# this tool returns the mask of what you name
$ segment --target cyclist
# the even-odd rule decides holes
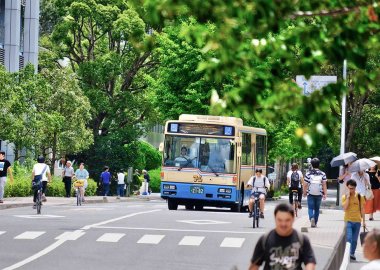
[[[39,156],[41,157],[38,157],[37,162],[33,167],[32,174],[32,181],[36,181],[34,182],[41,181],[42,183],[42,195],[43,201],[47,201],[46,200],[45,194],[48,181],[50,184],[51,180],[51,175],[49,166],[45,163],[45,159],[43,156]],[[34,204],[33,208],[37,207],[36,206],[36,202],[38,191],[38,189],[35,189],[34,192],[33,200]]]
[[[89,175],[88,171],[84,168],[84,163],[82,162],[79,167],[75,172],[75,178],[80,181],[83,181],[83,186],[79,187],[81,194],[82,201],[83,203],[85,201],[84,196],[86,187],[87,189]]]
[[[252,189],[251,196],[249,200],[249,217],[252,217],[253,205],[254,207],[256,193],[259,193],[260,209],[260,218],[264,218],[264,208],[266,193],[270,186],[269,179],[265,176],[262,175],[262,169],[256,169],[255,172],[255,176],[252,176],[249,180],[247,184],[247,188],[251,188]]]
[[[287,183],[289,187],[289,200],[290,204],[293,204],[293,190],[297,190],[298,192],[298,203],[299,201],[298,208],[300,209],[302,208],[301,203],[302,198],[302,194],[303,176],[302,172],[299,170],[298,165],[297,163],[293,163],[291,166],[291,170],[287,173]]]

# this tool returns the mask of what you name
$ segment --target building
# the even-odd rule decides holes
[[[4,65],[9,72],[16,72],[30,62],[35,66],[35,70],[37,71],[38,63],[38,50],[39,28],[39,12],[40,0],[0,0],[0,64]],[[12,144],[8,142],[0,140],[0,149],[6,152],[6,158],[13,162],[14,156]]]

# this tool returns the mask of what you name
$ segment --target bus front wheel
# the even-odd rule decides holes
[[[171,199],[168,199],[168,209],[171,210],[177,210],[178,208],[178,203],[175,201]]]

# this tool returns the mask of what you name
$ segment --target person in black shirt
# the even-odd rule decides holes
[[[3,203],[4,191],[6,183],[7,175],[7,173],[9,173],[11,184],[13,184],[13,176],[11,168],[11,165],[9,161],[5,159],[5,153],[4,151],[0,151],[0,203]]]
[[[374,197],[370,200],[366,200],[364,211],[365,211],[365,214],[369,214],[369,220],[372,221],[374,220],[373,216],[373,212],[380,211],[380,172],[376,166],[370,168],[367,172],[369,176],[371,187]]]
[[[309,240],[307,236],[300,233],[293,229],[294,217],[294,211],[292,205],[285,203],[283,203],[276,206],[274,213],[276,227],[268,233],[262,236],[257,243],[251,260],[251,264],[249,270],[257,270],[263,262],[264,264],[264,270],[280,270],[291,269],[296,270],[303,269],[302,266],[304,264],[306,270],[314,270],[316,265],[316,259]]]

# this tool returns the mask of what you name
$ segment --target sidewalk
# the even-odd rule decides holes
[[[86,200],[85,204],[96,203],[120,202],[133,201],[142,201],[157,200],[161,200],[160,193],[153,193],[149,195],[142,195],[127,197],[122,197],[118,200],[116,196],[109,196],[105,199],[101,196],[86,196],[85,199]],[[33,206],[33,196],[27,197],[14,197],[4,198],[4,203],[0,203],[0,210],[5,209],[19,207]],[[76,203],[76,197],[64,198],[66,197],[46,197],[48,201],[43,204],[48,205],[70,205]]]

